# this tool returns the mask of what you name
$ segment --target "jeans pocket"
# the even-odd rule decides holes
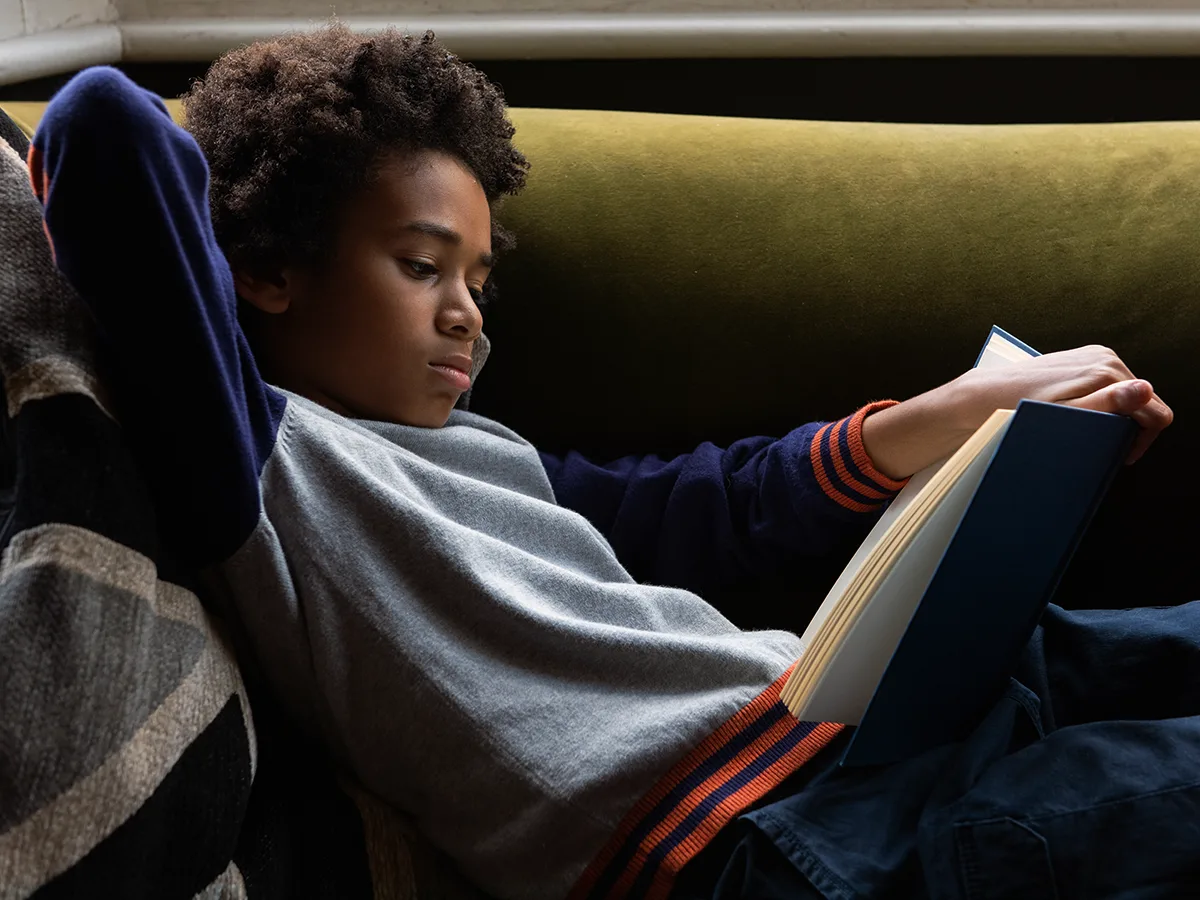
[[[970,900],[1006,900],[1019,897],[1025,900],[1059,900],[1048,843],[1043,836],[1027,824],[1010,818],[961,824],[953,829],[964,896]]]

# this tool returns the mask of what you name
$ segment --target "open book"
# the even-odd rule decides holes
[[[780,696],[797,718],[858,725],[843,759],[844,765],[894,762],[964,735],[1002,688],[1018,653],[1030,636],[1085,529],[1130,446],[1137,427],[1127,418],[1034,401],[1022,401],[1015,410],[997,410],[955,454],[915,475],[888,508],[844,570],[800,639],[804,649]],[[1011,365],[1037,353],[995,326],[975,366]]]

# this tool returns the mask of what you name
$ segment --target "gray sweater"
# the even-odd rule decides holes
[[[249,540],[221,569],[222,580],[268,679],[294,715],[313,730],[366,785],[400,808],[478,884],[498,897],[564,897],[602,850],[620,856],[616,830],[643,798],[698,746],[776,684],[801,651],[795,634],[740,631],[699,597],[682,590],[636,584],[622,567],[605,540],[582,516],[558,506],[536,450],[513,432],[480,416],[456,411],[442,430],[349,420],[290,394],[277,441],[261,477],[263,513]],[[780,718],[777,729],[804,743],[807,756],[833,732]],[[762,793],[794,768],[764,781]]]

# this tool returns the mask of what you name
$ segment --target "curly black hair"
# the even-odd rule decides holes
[[[206,155],[211,170],[210,203],[216,239],[232,265],[256,269],[327,259],[332,250],[339,208],[356,191],[370,184],[377,163],[393,151],[439,150],[458,158],[478,179],[493,210],[503,196],[517,193],[524,186],[528,162],[512,143],[514,129],[508,119],[501,90],[476,69],[447,51],[430,31],[415,37],[392,28],[373,34],[358,34],[336,21],[309,32],[297,32],[229,52],[216,61],[184,98],[185,124]],[[493,225],[493,250],[499,252],[512,244],[511,235]]]

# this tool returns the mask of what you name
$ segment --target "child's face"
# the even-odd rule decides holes
[[[472,346],[483,323],[476,301],[492,266],[490,209],[484,191],[475,177],[454,158],[436,151],[386,158],[375,181],[345,206],[331,263],[314,270],[296,267],[284,271],[281,281],[287,301],[280,308],[246,297],[268,313],[263,335],[270,376],[289,389],[347,415],[433,428],[444,425],[457,399],[468,388]]]

